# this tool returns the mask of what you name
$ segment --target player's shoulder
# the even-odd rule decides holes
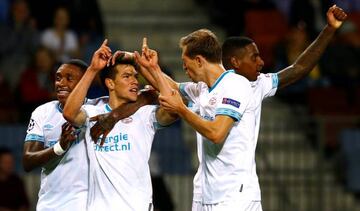
[[[101,97],[100,97],[92,99],[86,99],[84,104],[89,105],[103,105],[108,103],[109,101],[109,97],[107,96],[103,96]]]
[[[269,79],[270,80],[274,75],[275,74],[277,73],[260,73],[260,75],[259,75],[257,80],[264,80]]]
[[[36,108],[33,112],[48,112],[52,110],[59,109],[59,102],[58,100],[55,100],[48,102],[41,105]]]
[[[129,118],[135,120],[144,124],[147,124],[149,120],[149,119],[153,119],[156,113],[158,105],[146,105],[141,107],[137,110],[137,111],[127,118]]]
[[[273,87],[277,87],[278,83],[278,77],[277,73],[262,73],[258,76],[257,80],[252,83],[252,86],[262,86],[266,84],[273,84]]]
[[[107,103],[99,103],[95,104],[91,103],[86,103],[82,105],[82,109],[89,114],[95,115],[102,113],[106,113],[112,111]]]
[[[198,89],[208,89],[208,87],[206,83],[202,81],[201,81],[196,84],[196,85]]]
[[[62,112],[62,111],[59,105],[59,101],[55,100],[43,104],[34,109],[31,115],[31,118],[34,119],[40,120],[41,119],[46,119],[50,117],[53,117]]]
[[[237,86],[245,86],[250,87],[251,85],[249,80],[245,77],[241,75],[235,73],[234,71],[228,70],[227,77],[225,77],[226,83],[229,84]]]
[[[141,107],[134,113],[141,113],[155,110],[156,108],[157,110],[158,105],[146,105]]]
[[[184,82],[180,83],[180,84],[179,88],[182,89],[184,89],[186,87],[192,87],[198,89],[206,89],[208,88],[206,83],[202,81],[200,81],[196,83],[194,82]]]

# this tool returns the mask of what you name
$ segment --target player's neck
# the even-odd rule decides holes
[[[108,103],[112,110],[113,109],[114,109],[122,105],[130,102],[129,99],[116,96],[117,95],[113,92],[114,93],[109,93],[109,103]]]
[[[209,68],[207,72],[206,77],[204,82],[209,86],[207,87],[212,87],[214,84],[222,74],[226,71],[222,65],[220,64],[213,64],[209,65]]]

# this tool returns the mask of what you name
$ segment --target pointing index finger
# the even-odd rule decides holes
[[[143,38],[142,49],[148,48],[147,42],[147,38],[145,37]]]
[[[102,44],[104,46],[106,46],[108,43],[108,39],[105,39]]]

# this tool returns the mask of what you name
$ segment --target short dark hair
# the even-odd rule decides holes
[[[231,57],[235,56],[241,50],[246,46],[254,42],[253,40],[247,37],[242,36],[238,36],[236,37],[228,37],[224,42],[222,46],[222,61],[225,68],[226,69],[232,69],[231,61]]]
[[[122,55],[115,60],[115,64],[113,65],[106,66],[105,68],[100,71],[100,78],[103,88],[107,91],[108,89],[105,83],[105,80],[106,78],[115,79],[117,73],[116,66],[122,64],[126,65],[130,65],[134,67],[137,71],[139,69],[139,65],[137,64],[133,58],[126,58]]]
[[[78,59],[71,59],[66,62],[63,63],[65,64],[69,64],[74,65],[80,68],[80,69],[83,73],[87,70],[88,66],[88,65],[85,61]]]
[[[184,54],[193,59],[196,55],[200,55],[204,57],[208,62],[217,63],[221,63],[221,47],[219,42],[218,39],[214,33],[207,29],[201,29],[191,33],[184,37],[182,37],[179,44],[181,48],[187,47],[185,52],[184,53]]]

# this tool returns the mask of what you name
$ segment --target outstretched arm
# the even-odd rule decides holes
[[[343,21],[347,18],[347,14],[340,8],[335,5],[330,7],[327,13],[327,24],[314,41],[308,47],[297,59],[293,64],[282,70],[278,72],[279,82],[279,89],[287,86],[306,76],[315,66],[335,33],[335,32],[341,25]]]
[[[72,125],[80,126],[84,124],[86,120],[86,113],[81,108],[85,98],[88,90],[91,84],[97,73],[107,65],[108,61],[111,56],[111,51],[107,44],[108,42],[106,38],[100,47],[94,54],[90,65],[81,79],[69,96],[64,107],[63,114],[65,119],[69,121]]]
[[[45,148],[43,142],[35,141],[26,141],[24,145],[23,156],[23,168],[27,173],[35,168],[43,166],[51,160],[63,154],[65,150],[69,147],[72,142],[76,140],[76,136],[74,134],[75,129],[67,122],[62,125],[62,131],[61,136],[59,142],[52,147]],[[54,146],[59,144],[61,148],[59,152],[59,146]]]

